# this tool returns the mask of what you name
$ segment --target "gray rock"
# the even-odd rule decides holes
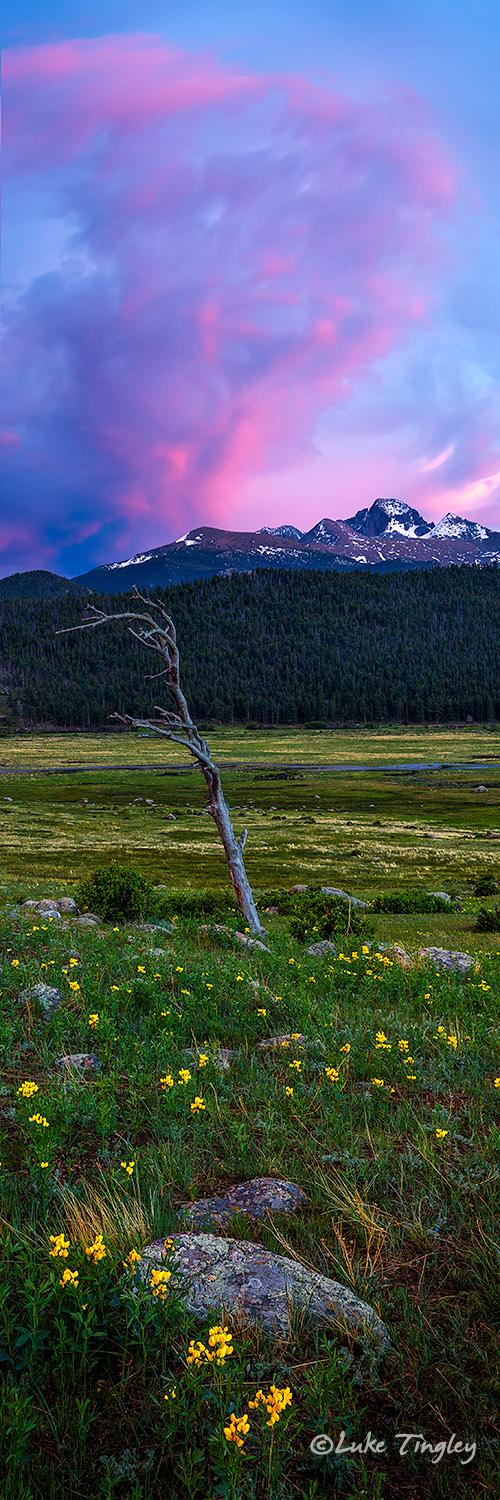
[[[306,951],[310,956],[324,957],[331,953],[336,955],[337,951],[336,945],[332,942],[328,940],[322,940],[309,946]]]
[[[447,950],[436,947],[419,949],[419,957],[428,960],[439,970],[465,972],[471,969],[475,969],[479,967],[474,958],[464,952]]]
[[[269,906],[266,911],[266,915],[270,915],[273,916],[278,914],[278,908],[275,906]]]
[[[293,1040],[291,1034],[287,1033],[268,1038],[256,1043],[256,1050],[277,1050],[281,1048],[285,1049],[292,1045],[302,1049],[306,1044],[306,1038],[301,1034],[294,1035]]]
[[[173,1285],[185,1291],[185,1305],[196,1321],[203,1323],[216,1312],[223,1319],[244,1319],[284,1338],[290,1335],[292,1307],[296,1308],[314,1324],[347,1326],[359,1339],[366,1339],[385,1350],[389,1345],[388,1332],[376,1311],[341,1284],[306,1268],[290,1258],[268,1251],[258,1243],[228,1239],[210,1234],[195,1234],[187,1232],[173,1235],[173,1268],[176,1274],[167,1285],[166,1297]],[[148,1287],[152,1269],[162,1265],[165,1254],[165,1241],[161,1240],[145,1245],[137,1270],[142,1283]]]
[[[328,887],[322,887],[321,889],[323,894],[330,894],[350,902],[352,906],[364,909],[368,909],[368,903],[359,898],[356,898],[348,893],[340,889]]]
[[[215,1048],[210,1051],[207,1045],[207,1048],[190,1048],[184,1049],[187,1057],[194,1058],[198,1061],[200,1055],[208,1055],[211,1062],[222,1071],[229,1071],[231,1061],[239,1055],[238,1050],[224,1047]]]
[[[441,891],[430,891],[426,893],[441,899],[444,903],[450,906],[453,904],[451,898],[447,892]]]
[[[49,986],[42,982],[21,993],[19,997],[19,1003],[27,1004],[38,1002],[47,1018],[65,1002],[65,996],[61,990],[55,987]]]
[[[62,897],[57,900],[57,908],[61,913],[75,916],[79,914],[79,909],[74,897]]]
[[[66,1073],[90,1071],[99,1072],[102,1065],[94,1053],[76,1053],[74,1054],[62,1055],[55,1060],[55,1067]]]
[[[235,931],[223,924],[213,924],[212,933],[225,935],[238,941],[251,950],[256,948],[266,952],[270,952],[269,948],[258,939],[254,939],[238,931]],[[205,932],[209,930],[204,924],[198,931]]]
[[[100,917],[92,913],[85,913],[74,918],[74,925],[83,929],[86,928],[91,928],[99,926],[101,921]]]
[[[309,889],[309,886],[304,884],[297,884],[289,888],[289,894],[303,893]]]
[[[476,792],[485,793],[489,790],[487,786],[483,785],[480,785],[475,788]]]
[[[223,1195],[214,1196],[183,1206],[179,1212],[179,1218],[190,1230],[209,1226],[224,1227],[237,1212],[254,1220],[263,1219],[269,1214],[296,1212],[297,1206],[306,1205],[309,1201],[302,1189],[291,1182],[264,1177],[254,1179],[248,1182],[229,1187]]]

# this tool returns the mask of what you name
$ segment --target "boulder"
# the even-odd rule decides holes
[[[488,787],[484,785],[480,785],[475,788],[476,792],[483,793],[487,793],[489,789],[488,788]]]
[[[269,948],[258,939],[252,938],[243,933],[234,930],[223,924],[214,924],[211,930],[216,934],[223,934],[238,941],[251,950],[255,948],[265,952],[270,952]],[[199,932],[206,932],[209,930],[205,924],[199,928]]]
[[[79,914],[79,909],[74,897],[62,897],[57,900],[57,906],[60,913],[75,916]]]
[[[292,1045],[302,1049],[306,1044],[306,1038],[301,1034],[294,1035],[292,1044],[292,1034],[286,1033],[287,1034],[278,1035],[268,1038],[256,1043],[256,1050],[277,1050],[281,1048],[285,1049]]]
[[[218,1067],[220,1071],[229,1071],[231,1061],[239,1055],[238,1050],[224,1047],[220,1047],[213,1049],[210,1053],[208,1048],[190,1048],[184,1049],[187,1056],[194,1059],[198,1062],[200,1055],[209,1055],[209,1059]]]
[[[453,951],[435,947],[419,949],[419,957],[432,963],[435,968],[446,971],[456,971],[464,973],[469,970],[478,968],[476,961],[471,955],[458,951]]]
[[[447,892],[441,891],[430,891],[426,893],[442,900],[445,904],[450,906],[453,904],[451,898]]]
[[[303,893],[309,889],[309,886],[304,884],[297,884],[289,888],[289,894]]]
[[[62,1055],[55,1060],[55,1067],[66,1073],[92,1071],[98,1073],[102,1065],[94,1053],[76,1053],[74,1054]]]
[[[65,1002],[65,996],[61,990],[55,987],[49,986],[42,982],[23,992],[19,996],[19,1003],[25,1004],[38,1003],[41,1007],[47,1018]]]
[[[100,925],[101,920],[100,917],[92,913],[85,913],[74,918],[74,925],[83,929],[88,928],[92,928]]]
[[[398,944],[389,945],[391,944],[378,943],[376,946],[376,952],[391,954],[393,958],[402,968],[407,969],[412,968],[412,960],[402,945]]]
[[[389,1347],[388,1331],[376,1311],[342,1284],[308,1269],[290,1258],[268,1251],[261,1244],[204,1234],[185,1233],[172,1234],[174,1275],[166,1288],[167,1299],[170,1289],[184,1291],[186,1308],[199,1324],[216,1315],[222,1321],[235,1319],[258,1325],[284,1339],[290,1336],[292,1308],[296,1308],[315,1325],[340,1325],[360,1339],[365,1339],[383,1349]],[[145,1246],[137,1267],[139,1278],[147,1289],[152,1272],[163,1263],[165,1255],[165,1241],[160,1239]]]
[[[363,909],[367,909],[369,904],[361,899],[353,896],[340,889],[328,887],[321,887],[322,893],[324,894],[336,896],[351,903],[351,906],[357,907]],[[359,851],[351,851],[356,853]]]
[[[309,1200],[301,1188],[291,1182],[264,1177],[254,1179],[248,1182],[229,1187],[223,1195],[214,1196],[183,1206],[179,1212],[179,1218],[190,1230],[211,1226],[224,1227],[236,1213],[243,1214],[253,1220],[263,1219],[269,1214],[296,1212],[297,1206],[306,1205]]]
[[[306,951],[310,956],[325,957],[331,953],[336,956],[337,950],[336,945],[332,942],[328,940],[322,940],[309,946]]]

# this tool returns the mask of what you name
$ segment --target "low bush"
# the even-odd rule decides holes
[[[158,903],[151,883],[136,870],[114,863],[97,869],[80,885],[77,894],[77,901],[82,911],[93,911],[105,921],[112,922],[123,922],[136,920],[157,912]]]
[[[475,926],[476,931],[488,933],[500,932],[500,905],[497,908],[493,910],[489,910],[483,907],[479,910]]]
[[[487,897],[497,894],[499,888],[498,883],[491,874],[483,874],[478,880],[474,888],[474,895],[477,897]]]
[[[380,913],[398,914],[425,913],[441,913],[449,909],[449,903],[438,896],[424,892],[403,892],[388,893],[375,897],[372,903],[372,911]]]
[[[330,938],[336,934],[345,936],[348,932],[353,935],[367,937],[373,934],[373,926],[360,911],[346,900],[323,893],[320,887],[310,887],[307,892],[299,893],[291,898],[293,902],[290,929],[291,936],[299,942],[310,942]]]

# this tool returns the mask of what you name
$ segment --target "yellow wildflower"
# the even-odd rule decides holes
[[[48,1252],[53,1257],[60,1257],[67,1260],[68,1250],[70,1245],[70,1241],[66,1239],[63,1233],[56,1236],[52,1235],[48,1236],[54,1248]]]
[[[17,1094],[25,1098],[31,1098],[38,1090],[38,1085],[33,1081],[28,1080],[23,1082],[17,1091]]]
[[[195,1096],[193,1103],[192,1101],[190,1107],[192,1113],[200,1112],[206,1108],[205,1102],[201,1096]]]
[[[66,1267],[58,1284],[63,1288],[68,1287],[78,1288],[78,1270],[72,1271],[67,1267]]]
[[[90,1258],[92,1258],[94,1264],[96,1264],[106,1257],[107,1251],[101,1234],[97,1234],[94,1241],[90,1246],[86,1247],[85,1253]]]

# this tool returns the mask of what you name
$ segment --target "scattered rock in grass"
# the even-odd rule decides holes
[[[403,969],[410,969],[412,966],[412,960],[402,945],[398,944],[387,944],[379,943],[375,946],[377,951],[383,953],[389,953],[393,955],[394,961],[398,963]]]
[[[269,906],[266,910],[266,915],[269,915],[274,916],[278,914],[278,908],[275,906]]]
[[[426,893],[440,899],[442,901],[447,905],[452,906],[452,899],[449,894],[443,891],[430,891]]]
[[[74,925],[83,928],[90,928],[99,926],[101,921],[100,917],[92,913],[85,913],[74,918]]]
[[[71,915],[75,916],[79,914],[79,909],[75,899],[72,897],[63,897],[58,899],[56,904],[60,912],[67,915]]]
[[[423,832],[423,837],[428,839],[435,840],[436,840],[437,836],[436,834],[429,832]]]
[[[480,968],[475,959],[466,953],[448,950],[436,947],[419,948],[419,957],[433,963],[436,968],[448,971],[466,972],[471,969]]]
[[[55,987],[49,986],[42,982],[21,993],[18,998],[18,1002],[24,1004],[38,1002],[47,1018],[65,1002],[65,996],[61,990]]]
[[[162,921],[156,922],[138,922],[129,924],[134,931],[144,932],[150,934],[158,932],[169,936],[174,934],[174,927],[169,923]]]
[[[92,1071],[98,1073],[101,1068],[101,1063],[95,1054],[91,1053],[76,1053],[74,1054],[62,1055],[55,1060],[55,1067],[66,1073]]]
[[[337,950],[336,945],[332,942],[328,940],[322,940],[311,945],[306,949],[307,953],[312,956],[325,957],[329,954],[337,955]]]
[[[309,889],[308,885],[302,884],[297,884],[289,888],[289,894],[303,893]]]
[[[238,1050],[224,1047],[223,1046],[210,1050],[209,1054],[210,1060],[222,1071],[229,1071],[231,1062],[235,1058],[239,1055]],[[189,1048],[184,1050],[187,1056],[195,1059],[198,1064],[201,1055],[207,1055],[208,1048]]]
[[[185,1305],[196,1321],[203,1322],[214,1313],[221,1314],[222,1320],[235,1318],[259,1325],[285,1339],[290,1333],[292,1308],[296,1308],[315,1324],[339,1324],[360,1339],[367,1339],[384,1348],[389,1346],[388,1332],[375,1310],[355,1296],[350,1289],[303,1266],[290,1258],[266,1250],[263,1245],[211,1235],[186,1233],[172,1235],[173,1246],[174,1286],[185,1283]],[[147,1286],[153,1269],[161,1265],[165,1254],[165,1241],[159,1240],[144,1247],[137,1269],[142,1282]],[[173,1282],[168,1282],[166,1292],[167,1298]]]
[[[299,1048],[306,1046],[306,1038],[301,1034],[294,1034],[293,1039],[291,1034],[287,1033],[266,1038],[256,1044],[256,1050],[277,1050],[280,1048],[286,1048],[291,1045],[293,1040],[293,1045]]]
[[[328,887],[321,887],[322,893],[324,894],[336,896],[351,903],[352,906],[364,909],[367,909],[369,904],[361,899],[353,896],[340,889]],[[360,852],[358,851],[351,851],[352,854]]]
[[[480,785],[475,788],[476,792],[483,793],[487,793],[489,789],[488,788],[488,787],[484,785]]]
[[[179,1218],[190,1230],[211,1225],[223,1228],[237,1212],[255,1220],[265,1218],[268,1214],[293,1213],[299,1206],[306,1205],[309,1201],[302,1189],[291,1182],[264,1177],[254,1179],[248,1182],[229,1187],[223,1195],[217,1195],[185,1205],[179,1211]]]
[[[214,924],[211,929],[204,925],[198,930],[204,933],[210,931],[216,934],[222,934],[231,937],[250,949],[256,948],[266,952],[270,952],[269,948],[258,939],[254,939],[238,931],[235,931],[223,924]]]

